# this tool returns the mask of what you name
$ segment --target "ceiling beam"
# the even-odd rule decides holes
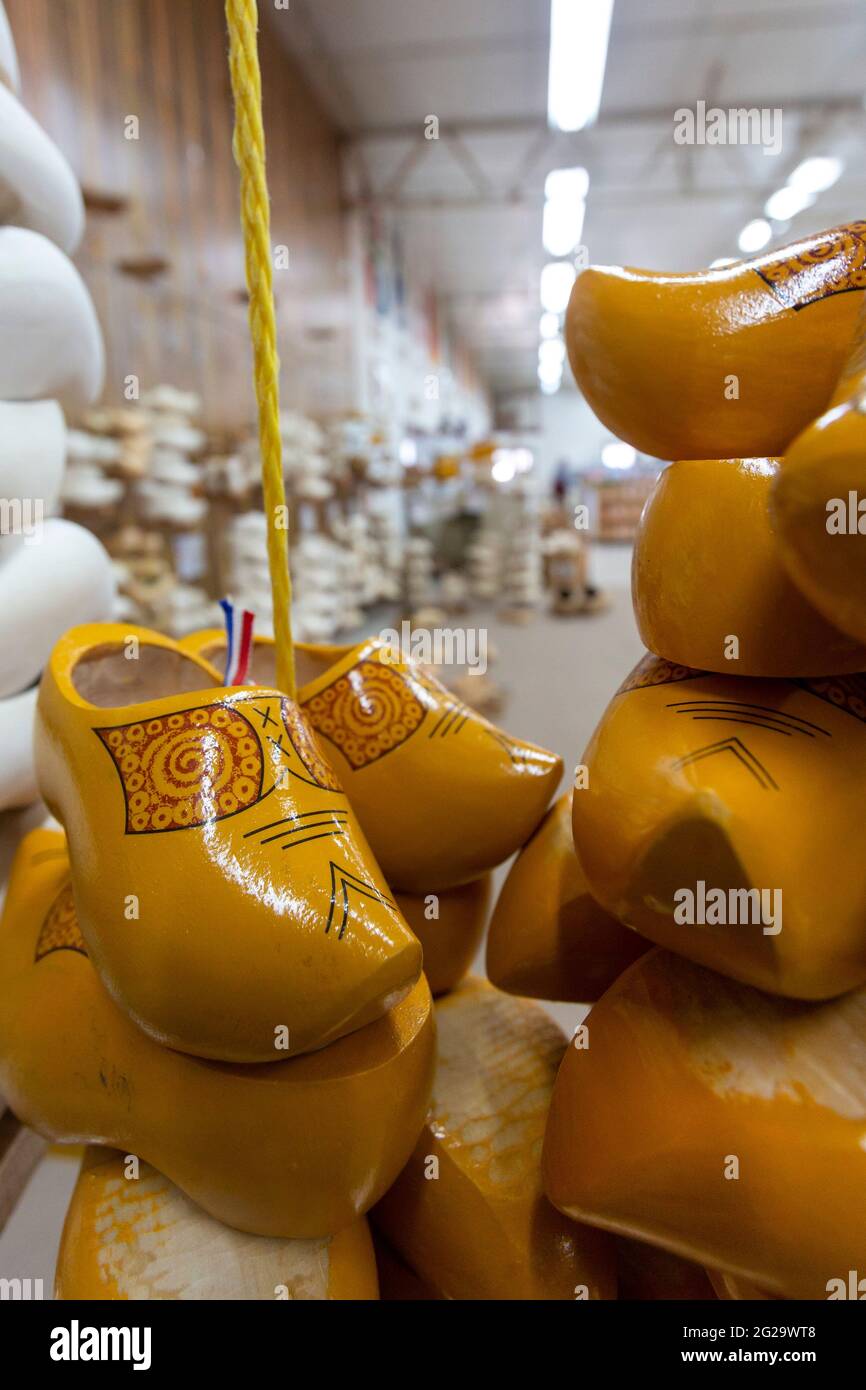
[[[439,137],[470,138],[477,135],[515,134],[535,135],[544,130],[553,141],[574,144],[594,138],[608,127],[632,124],[672,124],[675,111],[682,109],[693,109],[694,101],[673,99],[664,105],[604,109],[595,125],[581,132],[564,132],[550,129],[545,117],[507,116],[492,118],[439,118]],[[854,95],[827,95],[819,97],[788,96],[768,103],[765,96],[757,99],[737,98],[718,103],[725,109],[760,109],[769,106],[782,108],[785,114],[799,114],[816,112],[864,114],[862,94]],[[361,125],[343,139],[347,143],[370,140],[423,138],[424,123],[422,119],[410,122]]]

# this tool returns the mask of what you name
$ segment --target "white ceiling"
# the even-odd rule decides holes
[[[737,253],[737,234],[806,154],[841,154],[847,159],[845,177],[776,237],[780,241],[866,213],[866,7],[862,0],[616,0],[600,119],[594,129],[569,136],[546,129],[549,0],[291,0],[290,10],[273,13],[270,28],[297,56],[347,141],[348,196],[375,199],[397,207],[408,255],[439,291],[451,319],[471,344],[494,390],[534,386],[538,338],[542,195],[545,173],[564,164],[584,163],[592,176],[583,240],[592,260],[678,270]],[[686,147],[673,143],[674,111],[702,99],[715,106],[781,106],[784,144],[777,158],[754,147]],[[423,139],[423,120],[432,113],[441,121],[439,142]]]

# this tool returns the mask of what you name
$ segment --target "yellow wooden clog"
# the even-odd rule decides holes
[[[466,884],[435,894],[424,896],[395,893],[395,900],[402,914],[422,945],[425,972],[432,995],[437,996],[454,988],[469,970],[482,940],[489,913],[492,876],[488,873]]]
[[[334,1236],[305,1240],[291,1240],[244,1234],[213,1220],[156,1169],[111,1150],[91,1146],[86,1151],[64,1224],[56,1271],[55,1296],[61,1300],[178,1300],[189,1301],[270,1300],[378,1300],[378,1284],[374,1251],[367,1222],[363,1217]]]
[[[592,1002],[600,996],[620,973],[650,946],[593,900],[574,848],[572,829],[572,793],[568,793],[557,801],[515,861],[502,888],[492,916],[487,942],[486,971],[494,986],[509,993],[543,999],[573,1002]]]
[[[37,775],[44,800],[67,830],[77,911],[93,961],[116,1002],[155,1040],[195,1055],[238,1062],[266,1062],[318,1048],[378,1018],[409,992],[421,969],[421,949],[397,910],[338,778],[321,753],[302,710],[274,690],[225,688],[212,668],[157,633],[105,623],[72,629],[56,644],[39,691],[36,727]]]
[[[827,998],[866,983],[866,858],[858,836],[866,772],[866,681],[863,677],[794,681],[729,680],[646,657],[631,673],[609,705],[584,755],[589,785],[573,795],[574,840],[592,893],[609,911],[658,944],[760,989],[804,999]]]
[[[677,1254],[749,1281],[775,1296],[825,1300],[834,1280],[862,1267],[866,1240],[866,990],[823,1004],[805,1005],[764,995],[659,950],[634,963],[590,1013],[585,1047],[569,1047],[557,1078],[544,1143],[543,1168],[546,1193],[559,1209],[577,1219],[666,1247]]]
[[[603,265],[586,269],[576,278],[567,312],[566,337],[570,363],[578,385],[597,416],[613,433],[647,454],[667,460],[783,454],[791,440],[826,407],[844,363],[859,306],[860,292],[866,285],[866,222],[856,222],[729,266],[680,275]]]
[[[613,1245],[600,1233],[565,1221],[550,1207],[541,1190],[539,1157],[549,1099],[566,1040],[559,1029],[538,1006],[503,995],[481,979],[472,977],[457,990],[437,1002],[435,1009],[439,1033],[438,1059],[431,1110],[409,1163],[374,1212],[372,1220],[421,1279],[450,1299],[489,1300],[612,1298],[616,1295]]]
[[[423,975],[406,998],[379,1020],[313,1054],[257,1066],[207,1062],[158,1045],[132,1023],[111,1001],[88,957],[75,915],[63,835],[38,829],[24,839],[14,862],[0,933],[0,1089],[17,1116],[53,1141],[102,1143],[147,1160],[214,1218],[254,1234],[311,1239],[335,1233],[361,1216],[391,1184],[411,1153],[427,1108],[434,1066],[435,1031],[430,993]]]
[[[386,877],[393,889],[423,895],[467,882],[504,861],[529,838],[546,809],[563,773],[561,759],[542,749],[504,734],[419,668],[401,660],[385,642],[374,638],[354,647],[295,644],[298,700],[347,794]],[[269,638],[255,642],[251,679],[273,685],[275,655]],[[205,653],[219,664],[226,639],[215,629],[187,638],[187,649]]]
[[[786,572],[768,512],[770,494],[780,466],[778,459],[682,459],[663,471],[643,511],[633,554],[632,587],[635,615],[641,638],[649,650],[671,662],[737,676],[827,676],[866,669],[866,648],[834,627],[808,603]]]
[[[866,391],[866,314],[860,313],[850,358],[827,412],[798,437],[787,452],[771,493],[771,513],[787,572],[809,601],[831,622],[861,642],[866,642]]]

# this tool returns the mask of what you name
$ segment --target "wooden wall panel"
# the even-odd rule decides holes
[[[162,381],[202,392],[207,425],[234,430],[254,419],[235,165],[231,151],[232,114],[222,0],[5,0],[21,63],[23,101],[68,157],[84,187],[128,199],[122,214],[89,213],[87,234],[76,259],[91,289],[106,337],[108,365],[105,399],[120,402],[124,377],[134,372],[144,387]],[[320,413],[349,405],[349,301],[336,134],[273,31],[273,20],[264,29],[260,40],[273,243],[289,246],[290,269],[275,272],[284,405]],[[117,268],[121,259],[164,256],[169,271],[151,282],[132,279]],[[125,117],[138,116],[140,139],[124,139]],[[278,22],[292,22],[289,9]]]

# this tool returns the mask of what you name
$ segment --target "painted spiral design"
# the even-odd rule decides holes
[[[356,770],[369,765],[401,745],[416,731],[425,717],[426,711],[403,675],[376,661],[361,660],[350,670],[305,703],[304,708],[315,730],[333,742]]]
[[[123,787],[127,812],[127,833],[151,833],[198,826],[221,819],[255,803],[262,793],[263,763],[260,743],[249,721],[231,706],[213,705],[178,712],[148,721],[95,730],[117,767]]]

